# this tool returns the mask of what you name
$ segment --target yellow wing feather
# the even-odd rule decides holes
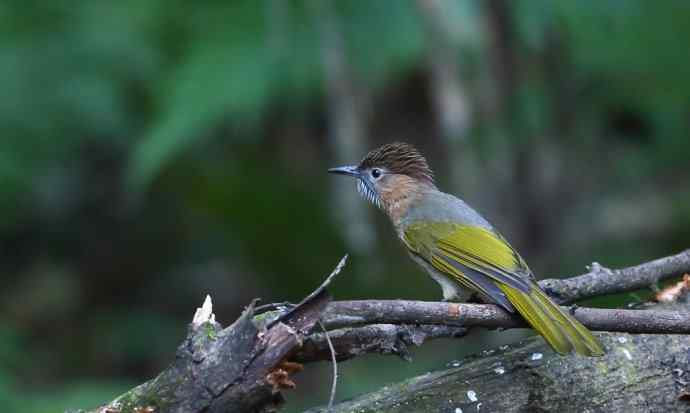
[[[477,291],[510,311],[515,308],[534,329],[538,331],[557,352],[564,354],[573,349],[580,354],[594,356],[603,355],[603,349],[599,343],[585,327],[550,300],[532,279],[531,272],[523,260],[509,244],[498,234],[486,228],[442,222],[411,223],[404,231],[403,241],[412,252],[423,258],[437,270],[456,280],[461,286]]]

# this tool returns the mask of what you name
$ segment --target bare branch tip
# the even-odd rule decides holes
[[[337,274],[343,269],[346,264],[349,257],[349,254],[346,253],[341,259],[333,271],[331,275],[335,275]]]
[[[201,307],[196,309],[196,311],[193,317],[192,323],[195,327],[203,324],[207,322],[215,323],[215,315],[213,312],[213,306],[211,296],[207,294],[203,303]]]

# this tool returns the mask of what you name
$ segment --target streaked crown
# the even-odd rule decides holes
[[[402,174],[433,185],[433,173],[425,158],[416,148],[409,144],[400,142],[393,142],[395,143],[386,144],[369,152],[360,163],[359,168],[363,169],[377,167],[382,167],[395,174]]]

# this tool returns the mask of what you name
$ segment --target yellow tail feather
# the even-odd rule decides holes
[[[582,324],[569,314],[565,312],[556,304],[535,284],[528,294],[505,285],[498,285],[517,310],[538,333],[542,335],[552,348],[560,354],[566,354],[573,350],[579,354],[587,356],[600,356],[604,354],[604,350],[598,341]]]

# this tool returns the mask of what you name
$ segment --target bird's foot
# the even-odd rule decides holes
[[[478,294],[474,293],[470,294],[460,293],[450,295],[448,296],[444,296],[442,300],[443,302],[466,303],[485,303]]]

